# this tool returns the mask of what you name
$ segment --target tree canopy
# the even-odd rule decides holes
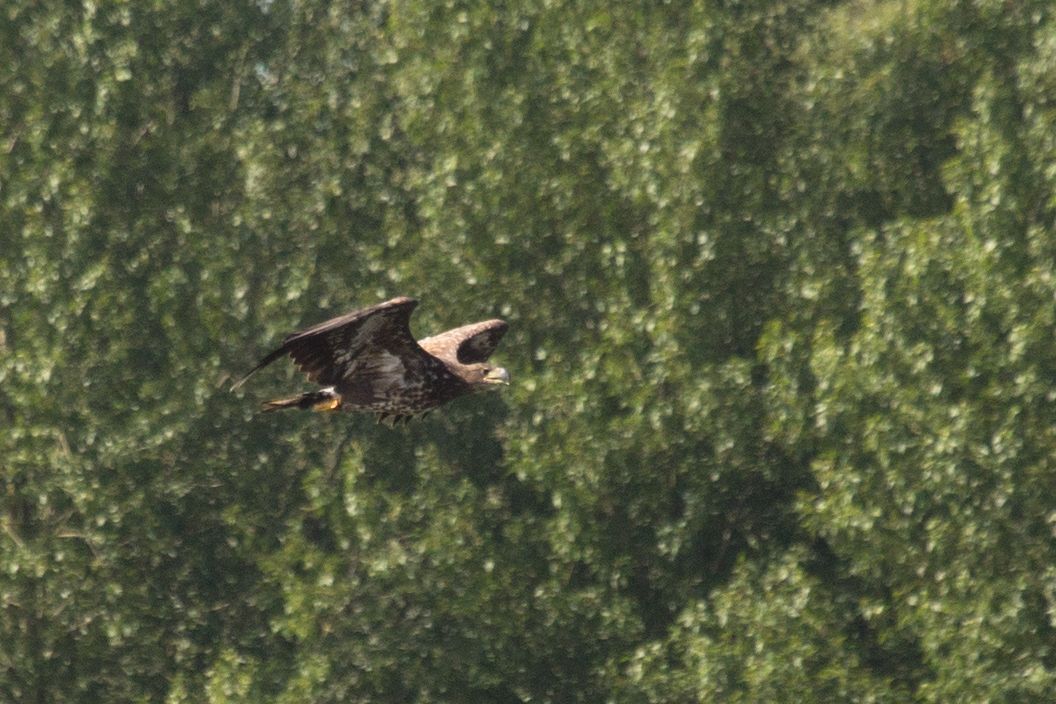
[[[592,0],[394,0],[5,3],[0,30],[0,640],[0,701],[294,704],[298,702],[1042,702],[1056,699],[1056,8],[1041,0],[748,0],[617,4]],[[290,365],[275,365],[235,395],[227,387],[286,332],[398,294],[423,299],[412,325],[419,337],[471,321],[500,316],[512,325],[495,358],[513,374],[509,393],[465,398],[404,429],[377,427],[367,415],[257,414],[259,399],[302,383]]]

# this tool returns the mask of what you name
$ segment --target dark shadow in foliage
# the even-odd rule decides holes
[[[504,449],[496,431],[509,415],[505,400],[496,393],[486,393],[468,397],[439,410],[437,414],[443,414],[441,421],[425,429],[429,439],[435,443],[441,458],[462,470],[463,475],[479,488],[483,488],[494,483],[504,474]],[[431,415],[425,422],[433,420]]]
[[[364,480],[380,487],[385,491],[404,496],[412,496],[419,482],[418,471],[418,461],[415,450],[418,445],[414,437],[414,429],[404,426],[389,427],[377,424],[367,416],[363,416],[357,427],[351,431],[355,436],[355,442],[364,449],[363,458]],[[400,442],[392,442],[392,434],[399,434],[403,436]]]
[[[507,400],[496,394],[490,394],[486,397],[478,397],[477,407],[471,411],[471,417],[467,426],[467,438],[478,438],[481,450],[477,452],[477,462],[470,462],[471,458],[467,453],[468,447],[464,445],[456,447],[449,444],[441,448],[442,456],[462,462],[461,466],[472,468],[468,477],[479,488],[494,486],[500,488],[506,498],[512,515],[530,514],[539,517],[551,516],[555,511],[550,494],[538,490],[519,479],[506,469],[504,449],[498,430],[505,424],[510,415]]]
[[[851,574],[846,561],[837,555],[824,538],[816,537],[810,542],[811,559],[805,562],[804,569],[834,592],[849,598],[848,607],[857,612],[847,623],[848,642],[858,651],[862,663],[881,676],[902,684],[915,693],[923,683],[933,680],[936,675],[929,667],[918,639],[909,632],[899,627],[895,608],[888,608],[871,622],[858,610],[855,601],[865,598],[892,606],[898,602],[885,585],[870,583]]]
[[[656,638],[667,632],[688,599],[706,598],[710,592],[728,582],[738,561],[745,556],[755,557],[776,550],[780,551],[796,542],[799,531],[793,505],[796,495],[811,484],[809,466],[784,454],[780,447],[768,443],[759,449],[759,465],[773,468],[766,476],[753,472],[744,475],[743,480],[727,488],[721,512],[695,517],[696,529],[689,535],[688,546],[671,562],[659,560],[654,565],[638,562],[629,586],[637,601],[648,636]],[[691,490],[683,477],[670,489],[669,512],[672,518],[685,512],[683,496]],[[652,526],[640,527],[646,533],[640,537],[643,557],[655,557],[656,534]]]
[[[506,469],[505,454],[499,430],[510,416],[508,401],[499,393],[479,394],[456,402],[432,414],[422,422],[422,436],[435,444],[441,459],[458,468],[462,476],[482,491],[497,489],[501,492],[512,516],[529,514],[540,517],[552,515],[554,508],[549,495],[538,491],[520,480]]]

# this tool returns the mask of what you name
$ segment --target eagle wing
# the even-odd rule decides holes
[[[386,387],[415,376],[429,364],[429,354],[418,345],[409,331],[409,317],[418,303],[415,299],[400,297],[337,317],[288,336],[280,347],[269,354],[231,388],[236,389],[258,370],[288,353],[310,380],[324,386],[339,385]]]
[[[490,357],[508,328],[508,324],[504,320],[492,319],[459,327],[419,341],[418,344],[428,353],[446,361],[468,364],[483,362]]]

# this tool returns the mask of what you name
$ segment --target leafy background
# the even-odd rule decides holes
[[[1056,350],[1052,343],[1056,297],[1056,17],[1042,0],[746,0],[617,4],[587,0],[311,2],[3,2],[0,54],[0,700],[16,702],[1023,702],[1056,700]],[[368,417],[255,413],[259,399],[301,384],[287,364],[233,396],[226,387],[287,331],[396,294],[422,298],[413,326],[419,335],[498,315],[512,324],[498,356],[514,375],[509,393],[463,400],[406,429],[377,428]]]

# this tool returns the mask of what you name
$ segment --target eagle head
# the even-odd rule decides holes
[[[465,365],[462,377],[476,390],[484,390],[510,384],[510,375],[505,368],[493,366],[483,363]]]

